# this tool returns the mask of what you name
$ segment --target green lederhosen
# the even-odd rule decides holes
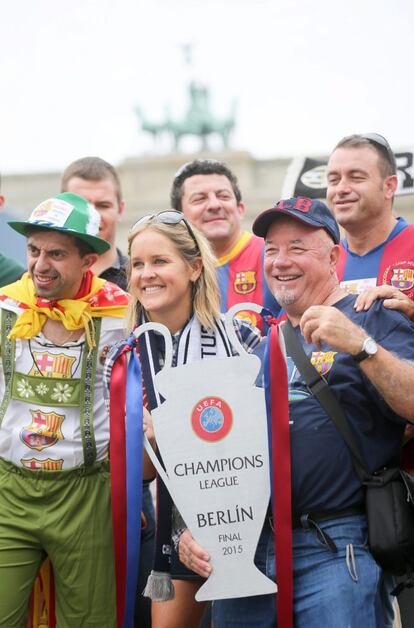
[[[93,392],[98,348],[89,354],[85,352],[82,367],[82,394],[79,399],[82,437],[85,464],[74,469],[50,471],[41,469],[33,471],[0,459],[0,628],[25,628],[27,619],[27,605],[33,582],[39,567],[46,555],[50,557],[54,568],[56,599],[57,628],[116,628],[116,616],[114,566],[109,473],[109,462],[96,462],[96,451],[93,428]],[[0,408],[0,422],[13,395],[14,343],[7,340],[6,336],[13,322],[13,315],[2,310],[2,357],[6,388],[5,398]],[[101,319],[94,319],[98,347]]]

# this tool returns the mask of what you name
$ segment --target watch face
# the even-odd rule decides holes
[[[364,343],[363,347],[367,354],[371,356],[376,354],[377,352],[377,344],[373,338],[367,338]]]

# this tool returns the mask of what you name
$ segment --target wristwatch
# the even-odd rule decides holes
[[[352,356],[354,360],[359,363],[367,358],[371,358],[377,353],[378,349],[377,343],[373,338],[368,336],[364,341],[362,347],[361,351],[355,355]]]

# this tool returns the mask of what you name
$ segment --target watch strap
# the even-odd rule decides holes
[[[357,354],[352,356],[354,361],[358,363],[359,363],[365,359],[371,357],[364,348]]]
[[[371,358],[376,352],[376,348],[375,350],[371,352],[366,349],[367,346],[370,342],[374,344],[374,347],[376,347],[376,344],[374,340],[369,336],[365,338],[361,351],[352,357],[355,362],[359,363],[367,358]]]

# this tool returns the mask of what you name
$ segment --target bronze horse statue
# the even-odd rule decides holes
[[[157,123],[147,119],[140,107],[136,107],[135,111],[141,123],[141,129],[151,134],[155,142],[161,134],[166,133],[172,137],[174,150],[179,150],[181,138],[187,135],[193,135],[201,138],[203,150],[208,148],[208,137],[213,134],[217,134],[221,137],[222,143],[224,148],[228,148],[229,144],[230,135],[235,125],[235,104],[233,104],[232,110],[227,118],[220,118],[216,116],[211,112],[209,99],[209,90],[204,86],[193,81],[189,85],[189,105],[186,113],[184,117],[180,119],[173,119],[167,111],[165,121]]]

